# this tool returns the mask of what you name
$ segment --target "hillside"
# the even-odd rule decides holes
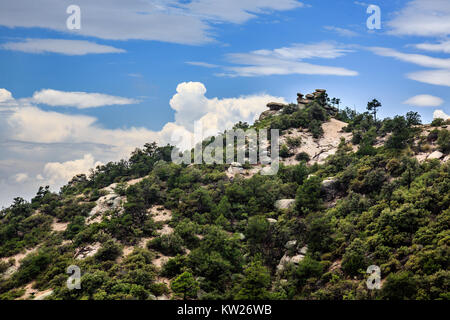
[[[261,166],[242,163],[206,165],[178,165],[171,162],[172,147],[150,143],[135,151],[128,159],[98,167],[88,176],[78,174],[57,194],[43,186],[30,203],[17,197],[13,205],[0,212],[0,299],[338,299],[450,299],[450,123],[437,119],[428,125],[422,125],[418,114],[413,112],[390,119],[376,120],[376,108],[360,113],[331,104],[324,89],[305,96],[299,94],[297,103],[286,105],[271,103],[255,124],[237,123],[236,128],[279,128],[281,165],[275,176],[260,175]],[[65,284],[69,276],[65,270],[73,264],[81,269],[81,290],[69,290]],[[381,268],[381,290],[367,289],[367,268],[373,264]]]

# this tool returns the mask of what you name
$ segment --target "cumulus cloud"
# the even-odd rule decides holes
[[[391,29],[390,33],[397,35],[426,36],[448,36],[450,33],[450,2],[447,0],[414,0],[408,2],[406,6],[395,16],[395,18],[388,22],[388,25]]]
[[[319,65],[303,62],[303,60],[312,59],[334,59],[345,55],[354,51],[330,42],[322,42],[313,44],[294,44],[288,47],[284,47],[271,50],[265,49],[252,51],[247,53],[230,53],[225,58],[236,66],[223,67],[226,72],[217,74],[223,76],[240,76],[249,77],[271,75],[283,75],[296,74],[319,75],[354,76],[358,75],[358,72],[340,67]]]
[[[11,92],[3,88],[0,88],[0,103],[3,102],[9,101],[13,99]]]
[[[271,101],[286,103],[283,97],[275,97],[267,94],[263,94],[244,96],[237,98],[227,98],[223,99],[206,97],[206,88],[201,82],[186,82],[178,85],[176,90],[177,92],[170,101],[170,106],[176,111],[175,118],[175,123],[192,132],[193,132],[194,122],[198,121],[202,122],[204,128],[207,128],[216,132],[222,131],[230,127],[238,121],[245,121],[252,123],[259,114],[266,109],[266,104]]]
[[[81,109],[113,105],[124,105],[137,103],[138,100],[121,97],[97,93],[75,92],[67,92],[50,89],[44,89],[34,93],[32,98],[32,102],[46,104],[50,106],[60,106],[75,107]]]
[[[78,159],[70,161],[62,162],[50,162],[45,165],[43,172],[43,178],[50,184],[62,184],[66,183],[73,177],[78,174],[87,174],[89,170],[103,164],[100,162],[96,162],[91,154],[85,154],[82,159]]]
[[[446,120],[450,119],[450,116],[447,114],[442,110],[435,110],[433,114],[433,117],[434,119],[439,118]]]
[[[0,185],[3,189],[0,195],[0,205],[10,203],[13,197],[19,195],[31,197],[40,185],[50,184],[55,190],[77,174],[83,173],[101,163],[127,158],[134,149],[152,141],[162,144],[170,143],[184,149],[190,147],[185,138],[181,141],[174,139],[178,136],[194,138],[194,121],[202,124],[207,136],[224,130],[241,120],[252,123],[258,114],[266,109],[266,104],[271,101],[286,102],[283,98],[269,95],[264,93],[234,98],[210,98],[205,95],[207,91],[204,85],[198,82],[179,83],[169,105],[175,112],[175,121],[167,123],[158,132],[142,128],[106,129],[99,125],[96,118],[90,116],[69,114],[43,110],[36,106],[33,98],[16,100],[0,101],[0,109],[7,112],[0,117]],[[3,96],[12,97],[8,90],[0,90]],[[27,173],[26,182],[24,176],[18,174]],[[6,183],[12,179],[14,184]]]
[[[18,51],[29,53],[54,53],[68,55],[104,54],[107,53],[122,53],[126,50],[116,48],[111,46],[103,45],[88,41],[80,40],[49,39],[48,39],[25,39],[27,40],[16,42],[8,42],[0,45],[0,48],[5,50]]]
[[[81,8],[82,28],[76,31],[78,35],[114,40],[126,40],[131,39],[150,40],[186,44],[198,44],[213,41],[213,26],[219,22],[238,23],[243,23],[260,15],[275,11],[289,10],[301,7],[302,3],[295,0],[248,0],[244,1],[238,0],[196,0],[188,2],[181,0],[171,0],[167,1],[159,0],[146,1],[138,0],[117,1],[103,0],[77,0],[76,4]],[[68,32],[64,15],[68,6],[74,3],[70,0],[42,0],[38,2],[33,0],[0,1],[0,25],[8,27],[43,28],[64,32]]]
[[[15,182],[20,183],[22,183],[26,181],[27,180],[29,179],[28,174],[24,173],[19,173],[14,176],[14,178]]]
[[[421,95],[417,95],[408,99],[402,103],[407,104],[412,106],[425,107],[436,107],[442,105],[444,101],[440,98],[435,96],[425,94]]]

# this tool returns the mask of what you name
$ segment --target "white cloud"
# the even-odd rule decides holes
[[[78,159],[70,161],[62,162],[50,162],[45,165],[43,172],[43,176],[46,181],[51,185],[58,184],[62,184],[66,183],[73,177],[78,174],[87,174],[89,170],[94,168],[102,164],[101,162],[95,162],[94,157],[90,154],[85,154],[82,159]]]
[[[407,76],[409,79],[429,84],[436,85],[446,86],[450,86],[450,70],[429,70],[427,71],[423,71],[415,72],[407,74]]]
[[[435,68],[450,68],[450,59],[438,58],[427,56],[427,55],[403,53],[393,49],[380,47],[371,47],[373,48],[368,48],[376,54],[381,56],[392,57],[402,61],[407,62],[426,67]]]
[[[216,1],[206,0],[194,0],[184,6],[189,10],[189,11],[197,15],[220,21],[226,21],[234,23],[242,23],[250,19],[255,17],[255,14],[273,11],[274,10],[289,10],[305,6],[302,3],[295,0],[280,0],[276,1],[270,0],[249,0],[245,1],[239,0]]]
[[[9,203],[14,196],[32,197],[40,185],[50,184],[54,190],[69,180],[73,175],[84,172],[93,167],[99,162],[105,163],[128,157],[135,148],[154,141],[160,144],[170,143],[185,148],[190,146],[173,139],[175,132],[185,137],[193,137],[193,123],[198,120],[208,132],[215,133],[227,129],[240,120],[252,123],[259,113],[266,110],[266,104],[271,101],[287,102],[282,98],[261,93],[254,95],[235,98],[206,98],[206,87],[197,81],[178,84],[176,93],[170,101],[170,105],[175,111],[175,121],[167,123],[158,132],[142,128],[105,129],[99,125],[96,118],[82,115],[64,114],[52,111],[45,111],[37,107],[31,98],[0,102],[0,109],[7,111],[0,119],[0,185],[3,189],[0,195],[0,205]],[[20,183],[9,184],[5,182],[20,176],[15,175],[27,172],[28,179]]]
[[[436,68],[436,70],[429,70],[413,72],[406,75],[409,79],[429,84],[446,86],[450,86],[450,59],[430,57],[430,56],[418,54],[413,54],[403,53],[393,49],[378,47],[367,48],[379,56],[392,57],[402,61],[412,63],[420,66],[432,68]]]
[[[14,176],[14,178],[15,182],[20,183],[22,183],[29,179],[28,174],[24,173],[19,173]]]
[[[435,110],[433,114],[433,119],[440,118],[445,120],[450,119],[450,116],[446,114],[443,110]]]
[[[415,47],[419,49],[428,51],[437,52],[450,53],[450,41],[448,40],[446,41],[442,41],[438,43],[426,43],[416,44]]]
[[[0,103],[3,102],[9,101],[13,99],[11,92],[3,88],[0,88]]]
[[[97,93],[75,92],[67,92],[50,89],[44,89],[34,93],[32,98],[32,102],[46,104],[52,106],[59,106],[76,107],[80,109],[91,108],[113,105],[124,105],[138,103],[137,100],[121,97]]]
[[[237,98],[223,98],[225,99],[213,98],[210,99],[205,96],[206,92],[205,86],[199,82],[185,82],[178,85],[176,90],[177,92],[170,101],[171,108],[176,110],[175,119],[175,123],[193,133],[193,126],[195,121],[201,121],[204,127],[217,133],[231,127],[239,121],[244,121],[252,123],[261,112],[267,109],[266,104],[271,101],[286,103],[284,98],[263,94],[244,96]]]
[[[136,0],[119,1],[99,0],[77,0],[76,4],[81,8],[81,30],[72,31],[66,29],[66,20],[69,15],[65,16],[66,8],[74,2],[70,0],[42,0],[38,2],[34,0],[0,1],[0,25],[8,27],[43,28],[85,36],[114,40],[126,40],[131,39],[150,40],[186,44],[200,44],[214,40],[212,24],[216,26],[218,22],[243,23],[259,15],[269,13],[273,11],[289,10],[301,7],[301,3],[295,0],[227,0],[195,0],[188,2],[181,0],[154,0],[150,1]]]
[[[187,61],[186,64],[208,68],[216,68],[221,67],[217,65],[204,62],[194,61]]]
[[[13,51],[19,51],[29,53],[55,53],[68,55],[104,54],[107,53],[123,53],[125,50],[112,47],[113,46],[102,45],[88,41],[80,40],[49,39],[48,39],[28,39],[18,42],[8,42],[0,45],[0,48]]]
[[[353,37],[358,36],[358,33],[355,32],[351,30],[343,28],[332,26],[325,26],[324,29],[334,32],[339,35],[345,37]]]
[[[228,60],[233,63],[242,66],[233,66],[224,68],[229,72],[222,75],[231,76],[245,76],[249,77],[254,76],[275,75],[304,74],[348,76],[356,76],[359,72],[340,67],[327,66],[319,65],[303,62],[303,60],[316,58],[329,59],[335,59],[353,51],[339,46],[333,43],[323,42],[313,44],[295,44],[289,47],[284,47],[272,50],[258,50],[247,53],[235,53],[227,55]]]
[[[392,34],[401,35],[428,36],[446,36],[450,34],[450,2],[447,0],[414,0],[407,3],[407,5],[397,14],[395,18],[388,23]]]
[[[402,103],[407,104],[412,106],[425,107],[436,107],[442,105],[444,102],[441,98],[434,96],[426,94],[422,94],[424,95],[417,95],[408,99]]]

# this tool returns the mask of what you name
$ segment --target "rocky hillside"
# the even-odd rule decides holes
[[[89,176],[77,175],[56,194],[42,187],[30,203],[17,197],[13,205],[0,213],[0,299],[371,299],[449,299],[450,181],[450,125],[438,119],[429,125],[422,125],[416,113],[376,121],[373,112],[359,114],[349,109],[341,110],[331,104],[324,89],[305,96],[299,93],[297,103],[288,105],[271,103],[255,124],[238,123],[236,127],[280,129],[282,165],[275,176],[260,175],[263,166],[238,163],[227,165],[176,165],[170,161],[171,146],[159,147],[155,144],[148,144],[134,152],[129,159],[99,167]],[[366,283],[369,276],[366,271],[370,265],[378,265],[381,271],[381,289],[369,290]],[[81,269],[81,289],[69,290],[67,268],[72,265]]]

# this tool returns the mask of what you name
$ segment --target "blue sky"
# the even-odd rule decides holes
[[[403,114],[410,110],[418,111],[426,122],[430,122],[436,109],[449,114],[450,87],[450,2],[446,0],[400,0],[361,2],[349,0],[278,0],[183,1],[173,0],[86,1],[18,0],[0,3],[0,89],[0,168],[1,206],[9,204],[13,196],[31,197],[39,185],[48,184],[58,187],[76,172],[85,172],[96,164],[119,159],[147,141],[171,142],[171,135],[177,129],[189,135],[194,121],[201,120],[210,130],[221,130],[240,119],[250,121],[265,108],[266,103],[272,100],[287,102],[295,101],[297,92],[308,93],[317,88],[327,88],[330,97],[340,97],[343,105],[363,111],[368,100],[376,98],[383,103],[381,117]],[[366,11],[370,3],[381,8],[381,30],[369,30],[365,24],[369,16]],[[66,7],[77,4],[81,11],[81,30],[68,30]]]

